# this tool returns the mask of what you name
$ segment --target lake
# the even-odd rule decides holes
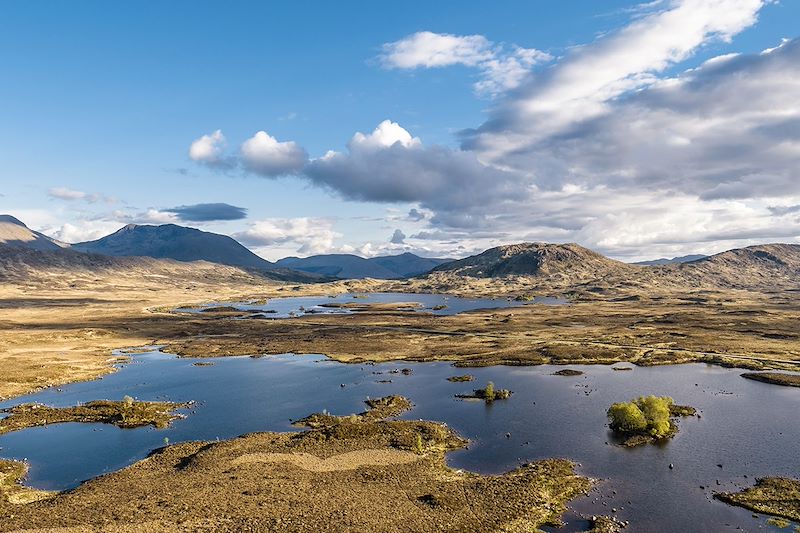
[[[146,428],[124,430],[108,425],[71,423],[29,429],[0,436],[0,456],[30,461],[29,485],[46,489],[68,489],[89,478],[124,467],[168,442],[225,439],[253,431],[298,431],[289,422],[325,408],[336,415],[364,411],[364,398],[398,394],[410,397],[416,407],[403,417],[443,421],[471,441],[468,449],[448,454],[450,466],[490,474],[513,469],[522,463],[548,457],[566,457],[579,463],[579,473],[603,480],[589,497],[574,501],[567,526],[556,531],[580,531],[583,523],[576,514],[612,514],[631,523],[630,532],[688,531],[781,531],[752,513],[712,499],[713,492],[734,490],[751,485],[756,477],[778,475],[800,477],[800,390],[743,379],[739,370],[696,364],[616,371],[608,366],[569,366],[586,374],[570,378],[551,374],[562,366],[457,368],[443,362],[425,363],[342,364],[315,355],[203,359],[181,358],[155,351],[136,355],[116,373],[99,380],[50,389],[1,403],[0,408],[33,401],[61,407],[96,399],[120,399],[127,394],[141,400],[197,401],[184,418],[165,430]],[[664,445],[627,449],[613,444],[604,412],[611,403],[646,394],[669,395],[678,403],[696,406],[702,418],[681,418],[679,435]],[[515,392],[509,400],[487,404],[453,397],[490,382]],[[466,372],[477,376],[473,383],[450,383],[445,378]],[[197,361],[214,362],[213,366],[194,366]],[[410,375],[392,371],[411,368]]]
[[[431,313],[437,315],[454,315],[459,313],[481,309],[505,308],[531,304],[554,305],[562,305],[570,303],[567,299],[556,297],[538,296],[529,301],[519,301],[501,298],[466,298],[439,294],[411,293],[346,293],[337,295],[270,298],[265,302],[250,301],[240,302],[211,302],[200,306],[179,308],[177,312],[187,312],[196,313],[213,307],[228,306],[243,311],[253,312],[263,318],[287,318],[309,314],[348,314],[354,312],[350,309],[328,306],[346,304],[383,304],[415,302],[421,305],[413,311]],[[262,310],[266,313],[255,313]]]

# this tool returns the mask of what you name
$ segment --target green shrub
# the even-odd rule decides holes
[[[670,397],[658,397],[651,395],[644,397],[644,396],[630,402],[615,403],[608,409],[607,414],[610,420],[610,425],[613,430],[623,433],[634,434],[647,434],[655,438],[663,438],[669,436],[673,431],[673,425],[670,418],[673,401]]]
[[[496,395],[494,386],[493,382],[489,382],[484,390],[484,396],[485,400],[489,402],[494,401]]]

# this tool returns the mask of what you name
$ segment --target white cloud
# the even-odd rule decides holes
[[[113,221],[83,220],[75,220],[44,232],[48,235],[66,243],[76,243],[99,239],[118,230],[126,224]]]
[[[384,121],[370,133],[355,133],[343,151],[333,151],[307,162],[299,174],[317,185],[330,189],[346,199],[394,204],[403,218],[386,222],[414,227],[399,245],[388,242],[351,243],[345,247],[366,256],[393,250],[425,250],[436,255],[459,256],[502,243],[524,240],[575,241],[621,258],[637,259],[710,252],[766,241],[800,241],[800,108],[800,40],[788,41],[757,54],[726,53],[675,75],[683,62],[709,43],[727,42],[755,22],[764,0],[663,0],[640,6],[629,25],[570,51],[563,58],[531,75],[538,58],[527,51],[493,44],[480,36],[443,36],[419,34],[385,46],[382,59],[388,68],[431,68],[457,64],[473,67],[483,73],[479,83],[498,83],[483,90],[491,92],[518,85],[492,108],[485,125],[463,134],[461,150],[427,144],[394,121]]]
[[[246,245],[256,247],[263,255],[277,258],[271,247],[285,247],[289,245],[296,247],[296,252],[302,255],[311,255],[330,252],[334,249],[334,241],[343,235],[333,230],[333,222],[327,219],[319,218],[300,217],[298,218],[273,218],[260,220],[252,222],[246,230],[233,235],[233,237]]]
[[[325,156],[310,161],[303,172],[313,183],[333,189],[348,199],[389,202],[422,202],[424,207],[433,209],[437,206],[465,207],[492,200],[499,200],[509,193],[502,183],[515,178],[498,169],[483,165],[470,153],[434,145],[429,147],[423,146],[422,142],[396,123],[382,121],[371,134],[356,133],[348,144],[347,153],[329,151]]]
[[[244,142],[241,147],[241,157],[244,167],[249,171],[263,176],[270,177],[294,173],[302,169],[308,158],[307,154],[303,148],[293,141],[281,142],[264,131],[259,131],[252,137]]]
[[[396,123],[389,120],[383,120],[375,129],[372,133],[366,135],[360,132],[356,132],[348,145],[351,150],[368,149],[376,149],[390,147],[396,144],[409,148],[421,146],[421,142],[419,138],[411,136],[409,132]]]
[[[383,65],[388,68],[412,69],[419,67],[429,68],[450,66],[459,64],[470,66],[475,66],[482,62],[493,58],[492,43],[483,36],[479,35],[460,36],[449,34],[440,34],[427,31],[422,31],[406,37],[398,41],[384,44],[381,59]]]
[[[380,61],[385,68],[398,69],[437,68],[458,65],[478,68],[482,79],[475,83],[475,90],[482,94],[494,95],[502,91],[516,87],[530,72],[535,65],[553,60],[553,56],[539,50],[522,48],[517,46],[507,47],[493,43],[481,35],[469,35],[463,36],[422,31],[408,36],[398,41],[384,44]]]
[[[213,132],[202,136],[191,143],[189,150],[189,156],[193,161],[211,166],[225,166],[227,163],[223,155],[226,145],[226,139],[220,128]]]
[[[556,65],[524,84],[515,95],[494,111],[487,122],[470,137],[469,148],[479,150],[484,159],[496,161],[541,139],[564,131],[576,122],[609,113],[609,102],[622,95],[657,82],[657,74],[687,58],[701,46],[713,41],[728,41],[735,35],[756,22],[758,12],[767,0],[672,0],[667,2],[655,2],[646,6],[657,10],[642,16],[617,32],[603,37],[590,45],[576,48]]]
[[[97,202],[101,200],[109,204],[115,203],[116,199],[96,193],[90,193],[65,187],[54,187],[47,190],[47,194],[52,198],[68,201],[75,201],[80,200],[92,203]]]

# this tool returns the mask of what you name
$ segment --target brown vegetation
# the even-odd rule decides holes
[[[400,531],[528,531],[544,524],[557,524],[567,501],[588,491],[591,481],[575,474],[570,461],[548,460],[529,464],[502,475],[483,476],[446,467],[445,452],[465,445],[447,426],[424,421],[388,421],[362,414],[349,417],[330,417],[301,433],[260,433],[217,443],[196,442],[169,446],[126,469],[90,481],[70,492],[52,495],[48,500],[22,505],[11,504],[4,484],[0,486],[0,531],[34,528],[72,527],[90,531]],[[389,406],[393,410],[403,402],[396,398],[377,402],[376,410]]]
[[[0,420],[0,435],[6,433],[31,427],[70,422],[95,423],[111,424],[123,428],[133,428],[151,425],[157,428],[165,428],[174,420],[181,417],[173,411],[188,405],[168,402],[148,402],[136,401],[128,396],[121,401],[98,400],[71,407],[54,407],[38,404],[21,404],[1,411],[9,414]]]
[[[796,387],[800,387],[800,375],[770,372],[763,372],[761,373],[746,373],[742,374],[743,378],[779,385]]]
[[[722,493],[714,495],[719,499],[733,505],[737,505],[755,511],[800,522],[800,480],[777,477],[770,477],[757,480],[756,485],[737,493]]]

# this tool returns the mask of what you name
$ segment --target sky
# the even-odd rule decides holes
[[[0,213],[12,214],[32,228],[68,243],[96,239],[129,224],[175,223],[230,235],[267,259],[325,253],[355,253],[366,257],[411,251],[428,257],[460,257],[502,244],[526,241],[576,242],[617,259],[629,261],[718,251],[765,242],[800,242],[800,0],[515,1],[351,2],[140,1],[136,2],[5,0],[0,8]]]

